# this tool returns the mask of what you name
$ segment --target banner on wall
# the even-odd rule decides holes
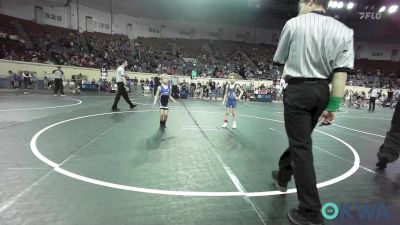
[[[197,63],[197,59],[195,58],[183,58],[183,60],[187,63]]]
[[[66,0],[41,0],[40,3],[41,6],[56,7],[66,7],[68,5],[68,1]]]

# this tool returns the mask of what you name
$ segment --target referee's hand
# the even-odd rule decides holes
[[[324,111],[321,116],[320,118],[319,125],[320,126],[327,126],[333,124],[336,118],[336,113],[332,112]]]

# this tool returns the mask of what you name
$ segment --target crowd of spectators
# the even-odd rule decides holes
[[[116,63],[118,59],[124,58],[129,59],[132,57],[132,49],[130,43],[130,41],[128,37],[124,35],[114,35],[95,32],[83,32],[84,36],[86,39],[87,44],[90,54],[91,60],[93,65],[100,65],[106,62],[108,66],[113,68],[117,67]]]
[[[13,24],[11,22],[10,17],[6,16],[0,15],[0,58],[4,59],[13,60],[24,61],[28,59],[25,57],[25,53],[26,49],[25,40],[18,36]]]
[[[354,86],[358,86],[373,87],[371,86],[382,88],[395,88],[399,86],[400,84],[400,73],[396,73],[392,72],[392,73],[385,74],[379,69],[378,69],[374,72],[364,72],[363,70],[359,69],[355,69],[352,74],[348,75],[347,85]]]
[[[360,109],[368,107],[368,105],[372,88],[369,92],[364,91],[360,91],[346,90],[344,96],[342,100],[342,104],[343,106],[352,107],[358,109]],[[400,88],[397,89],[393,88],[388,89],[386,93],[381,89],[377,88],[378,90],[378,94],[376,100],[376,102],[377,106],[384,107],[388,107],[392,108],[396,106],[397,101],[400,101]]]
[[[176,74],[178,67],[181,63],[177,54],[173,54],[173,47],[169,40],[164,39],[148,38],[139,38],[134,40],[133,55],[131,59],[130,67],[130,71],[155,73],[159,74],[159,73],[168,71],[169,74]]]
[[[272,62],[275,46],[262,44],[255,45],[243,42],[206,40],[198,40],[163,38],[138,38],[130,41],[126,35],[115,35],[92,32],[85,32],[81,34],[74,30],[46,25],[37,24],[31,21],[0,15],[0,58],[12,60],[27,61],[72,66],[100,68],[105,65],[110,69],[115,68],[117,59],[126,58],[129,62],[128,70],[137,72],[162,73],[186,75],[190,76],[194,73],[202,77],[208,77],[225,78],[229,73],[234,72],[240,74],[243,79],[264,79],[273,80],[280,77],[280,71]],[[398,62],[379,62],[368,60],[357,60],[356,69],[348,77],[348,85],[360,86],[397,87],[400,83],[400,66]],[[18,35],[14,22],[20,23],[32,41],[30,48],[25,40]]]

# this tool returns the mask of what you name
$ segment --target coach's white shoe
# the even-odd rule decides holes
[[[237,128],[236,121],[233,121],[232,128],[235,129]]]
[[[59,96],[56,94],[54,94],[54,96]]]
[[[228,124],[229,123],[225,122],[224,123],[222,126],[222,128],[226,128]]]

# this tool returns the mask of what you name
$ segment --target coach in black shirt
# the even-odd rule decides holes
[[[285,65],[283,75],[288,85],[284,92],[284,116],[286,132],[288,137],[289,146],[279,159],[279,171],[273,171],[272,175],[276,182],[275,186],[281,191],[286,191],[288,183],[294,175],[299,203],[298,208],[289,210],[288,215],[289,220],[295,224],[303,225],[316,225],[323,224],[320,199],[316,185],[316,175],[313,162],[312,143],[311,135],[321,116],[320,125],[328,125],[334,122],[336,112],[340,106],[346,84],[347,74],[353,67],[354,62],[353,39],[353,31],[340,22],[324,14],[330,0],[299,0],[299,15],[286,23],[281,34],[279,43],[273,61],[277,64]],[[332,73],[332,92],[329,88],[328,79]]]
[[[158,88],[161,84],[161,82],[159,76],[158,75],[154,77],[154,94],[155,96]]]
[[[210,100],[212,100],[212,96],[214,96],[215,100],[217,100],[216,89],[216,83],[210,79],[209,81],[210,95],[209,94]]]
[[[389,107],[392,107],[393,101],[394,93],[393,89],[389,89],[388,94],[387,100],[385,101],[384,105],[385,107],[385,104],[389,102],[389,104],[390,102]]]

